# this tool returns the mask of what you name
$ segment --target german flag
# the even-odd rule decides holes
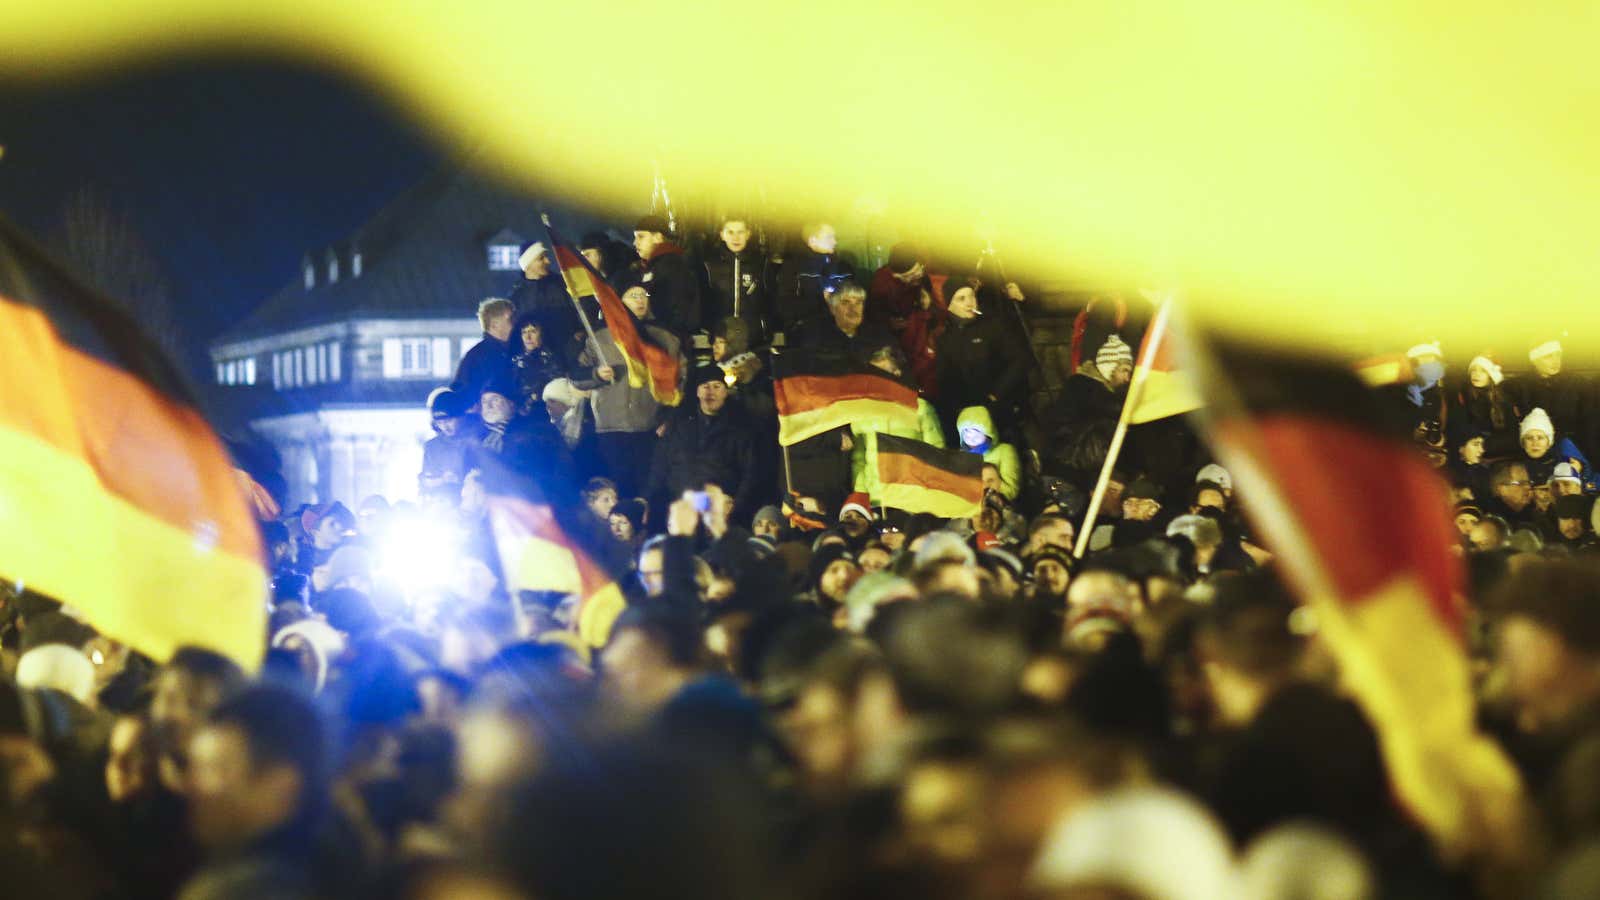
[[[779,444],[789,446],[831,429],[855,423],[872,422],[887,430],[892,425],[913,432],[919,432],[917,392],[914,387],[877,368],[846,354],[790,349],[773,355],[776,408],[779,414]]]
[[[612,625],[627,605],[620,588],[563,530],[550,507],[531,487],[503,473],[485,474],[490,523],[508,590],[552,591],[580,597],[577,631],[581,639],[591,647],[602,647],[608,639]]]
[[[265,641],[265,579],[259,535],[229,457],[196,408],[181,376],[166,357],[115,304],[82,285],[4,220],[0,218],[0,574],[74,607],[99,631],[162,662],[183,644],[216,650],[254,671],[263,657]]]
[[[612,337],[625,360],[629,384],[635,388],[648,387],[653,398],[664,406],[677,406],[681,400],[680,388],[681,370],[678,357],[656,342],[610,286],[582,255],[560,241],[553,229],[547,225],[554,255],[569,293],[575,298],[594,296]]]
[[[1339,662],[1343,683],[1375,724],[1397,797],[1446,853],[1496,851],[1483,845],[1484,834],[1516,835],[1521,789],[1514,769],[1495,743],[1476,730],[1460,599],[1464,581],[1461,564],[1450,549],[1455,540],[1444,483],[1411,447],[1403,424],[1388,421],[1379,401],[1345,362],[1270,355],[1254,350],[1196,348],[1192,356],[1207,404],[1201,417],[1208,440],[1234,477],[1246,509],[1302,600],[1314,613],[1324,641]]]
[[[1179,369],[1169,331],[1172,301],[1170,297],[1162,301],[1143,338],[1130,387],[1128,420],[1130,424],[1139,424],[1196,410],[1202,402],[1188,374]]]
[[[928,513],[947,518],[960,518],[974,516],[981,507],[983,492],[981,477],[983,461],[980,455],[956,449],[942,449],[917,440],[881,433],[872,433],[868,435],[867,464],[875,480],[869,492],[875,504],[915,513]]]

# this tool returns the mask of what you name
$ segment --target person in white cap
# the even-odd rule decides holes
[[[1466,382],[1450,393],[1449,428],[1451,449],[1456,449],[1470,437],[1480,434],[1484,435],[1486,453],[1496,457],[1507,455],[1514,451],[1513,430],[1517,422],[1516,412],[1503,384],[1505,376],[1502,367],[1486,352],[1473,358],[1468,365]]]
[[[1195,483],[1210,482],[1220,487],[1225,498],[1231,500],[1233,493],[1233,485],[1231,475],[1226,468],[1217,463],[1210,463],[1200,469],[1195,476]]]
[[[1543,409],[1564,435],[1588,437],[1595,424],[1585,421],[1586,394],[1589,387],[1581,378],[1563,369],[1564,351],[1560,340],[1551,340],[1534,347],[1528,355],[1535,371],[1532,375],[1512,380],[1510,394],[1519,415],[1527,416],[1534,408]]]
[[[556,271],[550,250],[543,242],[533,242],[525,248],[518,261],[524,279],[513,288],[508,298],[513,302],[518,320],[532,319],[541,329],[543,343],[565,363],[571,363],[571,348],[574,343],[580,346],[585,334],[563,280]]]
[[[1406,411],[1415,417],[1413,436],[1420,448],[1428,454],[1436,467],[1446,462],[1443,426],[1446,417],[1444,395],[1441,385],[1445,372],[1442,350],[1438,341],[1414,345],[1407,350],[1406,356],[1412,368],[1413,376],[1411,382],[1403,386],[1403,395],[1411,408]]]
[[[1122,394],[1131,379],[1134,360],[1132,350],[1122,338],[1114,334],[1100,347],[1093,360],[1083,362],[1065,382],[1052,412],[1050,453],[1056,463],[1068,470],[1080,473],[1085,481],[1095,477],[1102,466],[1123,402]]]

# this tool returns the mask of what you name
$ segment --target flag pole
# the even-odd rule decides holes
[[[607,365],[605,358],[596,334],[579,300],[567,279],[565,272],[555,258],[555,247],[556,241],[549,215],[541,213],[541,218],[551,243],[550,251],[553,261],[562,272],[563,285],[575,309],[594,350],[597,367]],[[584,258],[585,264],[595,278],[600,276],[592,269]]]
[[[1074,559],[1081,559],[1087,551],[1093,528],[1104,500],[1112,473],[1130,424],[1131,415],[1143,394],[1154,352],[1160,344],[1167,322],[1164,306],[1152,321],[1141,348],[1140,358],[1136,362],[1129,388],[1105,460],[1093,491],[1082,528],[1078,534],[1073,553]]]

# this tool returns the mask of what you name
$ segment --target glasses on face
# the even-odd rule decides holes
[[[1532,481],[1508,481],[1503,483],[1505,487],[1528,487],[1532,485]]]

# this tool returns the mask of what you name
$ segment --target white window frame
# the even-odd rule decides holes
[[[338,341],[333,341],[328,344],[328,353],[330,365],[329,376],[329,380],[333,382],[339,382],[341,379],[341,343]]]
[[[429,337],[398,337],[384,339],[383,345],[384,365],[384,378],[391,379],[433,377],[433,366],[432,361],[433,339]]]
[[[519,271],[520,248],[515,245],[501,244],[488,245],[488,266],[491,271]]]
[[[243,362],[243,383],[252,386],[256,384],[256,361],[254,356],[246,358]]]

